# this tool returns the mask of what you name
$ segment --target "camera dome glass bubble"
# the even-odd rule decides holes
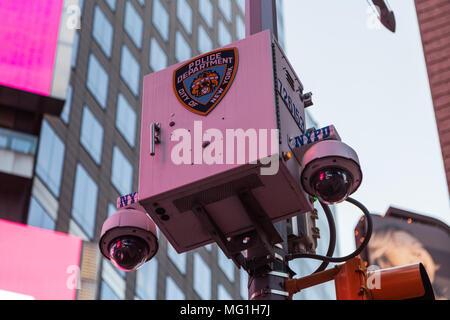
[[[314,189],[315,195],[319,200],[326,204],[333,204],[344,201],[349,195],[352,184],[353,183],[351,175],[345,170],[338,168],[325,168],[318,171],[312,176],[311,183],[312,188]]]
[[[147,243],[142,239],[138,237],[130,236],[122,237],[115,240],[112,243],[109,251],[111,260],[116,267],[121,270],[129,272],[130,271],[135,271],[141,267],[147,260],[149,249]]]

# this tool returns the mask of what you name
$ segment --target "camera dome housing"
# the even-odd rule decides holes
[[[99,244],[102,255],[111,260],[114,265],[121,270],[126,271],[135,271],[156,254],[158,249],[158,244],[156,226],[147,214],[134,209],[121,209],[109,217],[103,225]]]
[[[357,154],[353,149],[341,141],[333,140],[326,140],[317,143],[310,147],[304,154],[302,163],[304,168],[301,175],[301,182],[304,190],[312,196],[316,197],[323,202],[327,204],[332,204],[341,202],[356,191],[362,182],[362,174]]]

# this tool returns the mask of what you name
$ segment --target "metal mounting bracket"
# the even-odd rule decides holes
[[[247,271],[252,273],[259,268],[263,268],[275,259],[276,253],[274,249],[275,244],[282,242],[282,238],[257,200],[249,189],[244,189],[237,195],[243,206],[248,217],[254,226],[254,230],[229,238],[226,237],[211,217],[203,204],[197,202],[193,207],[192,210],[204,228],[211,236],[228,258],[232,259],[238,267],[242,267]],[[260,255],[249,260],[245,258],[242,252],[250,248],[258,247],[262,249]]]

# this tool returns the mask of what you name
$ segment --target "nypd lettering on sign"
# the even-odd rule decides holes
[[[123,208],[134,204],[138,202],[138,193],[136,192],[123,196],[119,197],[117,201],[117,208]]]
[[[299,136],[293,137],[289,140],[291,140],[290,144],[291,148],[297,148],[311,144],[319,141],[329,139],[327,138],[333,137],[337,135],[336,131],[333,126],[329,126],[316,130],[312,130],[304,134]]]

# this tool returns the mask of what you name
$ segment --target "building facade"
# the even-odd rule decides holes
[[[441,146],[442,153],[449,191],[450,193],[450,23],[450,2],[447,0],[415,0],[417,14],[424,52],[433,103]]]
[[[99,0],[77,2],[81,23],[75,35],[75,44],[71,64],[71,72],[66,104],[60,117],[47,116],[43,121],[39,143],[28,218],[28,224],[80,236],[87,243],[97,243],[104,220],[114,212],[117,197],[137,190],[138,179],[141,101],[143,76],[245,37],[245,1],[215,0]],[[179,256],[162,236],[158,256],[137,272],[124,274],[120,272],[93,250],[81,269],[82,280],[78,298],[119,299],[246,299],[246,279],[241,279],[241,274],[215,245]],[[85,268],[93,270],[86,276]]]
[[[41,126],[39,140],[33,139],[29,153],[36,156],[32,178],[27,223],[34,226],[76,235],[84,239],[78,299],[247,299],[247,273],[239,269],[213,244],[180,256],[161,235],[158,254],[138,271],[131,273],[120,272],[107,260],[100,256],[97,246],[102,225],[106,218],[116,211],[115,204],[118,197],[138,190],[138,181],[142,84],[143,76],[245,37],[245,0],[97,0],[93,1],[65,0],[66,15],[74,17],[77,28],[73,44],[69,85],[65,105],[60,116],[45,116]],[[279,40],[283,44],[282,14],[279,9]],[[314,298],[324,297],[319,293]]]

